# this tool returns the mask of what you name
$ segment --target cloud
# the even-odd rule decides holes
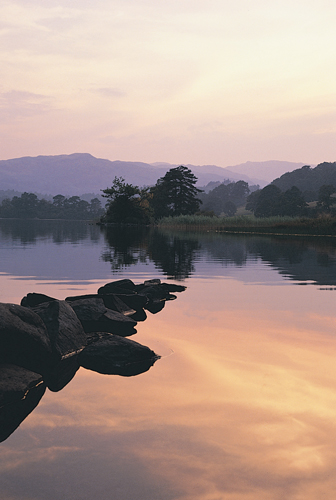
[[[50,96],[23,91],[13,90],[0,93],[0,108],[2,117],[2,121],[7,121],[9,118],[14,119],[22,117],[29,117],[46,113],[52,109]]]
[[[93,92],[107,98],[121,98],[125,96],[126,94],[127,93],[117,88],[102,87],[102,88],[93,89],[92,92]]]

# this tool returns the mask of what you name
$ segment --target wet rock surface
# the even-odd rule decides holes
[[[186,286],[163,283],[159,280],[149,280],[137,285],[127,278],[109,283],[99,289],[97,294],[68,297],[63,301],[40,293],[29,293],[22,300],[20,305],[12,304],[0,304],[0,441],[5,440],[20,424],[38,404],[47,387],[54,392],[61,390],[75,375],[80,366],[103,374],[127,376],[133,376],[147,371],[160,357],[151,349],[125,337],[136,334],[137,321],[144,321],[147,317],[146,310],[154,314],[163,308],[166,302],[177,298],[174,292],[183,292]]]
[[[79,356],[80,366],[105,374],[112,374],[126,376],[133,376],[147,371],[159,357],[154,351],[132,340],[123,338],[119,336],[102,332],[94,334],[89,345],[85,349]]]
[[[16,429],[20,424],[33,410],[37,406],[45,391],[46,386],[41,375],[30,371],[18,366],[10,364],[0,364],[0,443],[8,438]]]

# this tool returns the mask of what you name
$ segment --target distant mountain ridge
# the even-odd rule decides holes
[[[0,190],[9,190],[45,193],[50,194],[78,195],[89,192],[97,193],[111,185],[115,176],[122,177],[129,183],[140,186],[154,185],[159,177],[164,176],[167,171],[177,165],[166,163],[156,163],[150,164],[142,162],[111,161],[106,159],[97,158],[87,153],[76,153],[68,155],[25,157],[0,161]],[[269,162],[254,163],[248,162],[241,165],[243,172],[239,172],[240,165],[228,168],[219,167],[214,165],[186,165],[198,177],[198,186],[204,186],[212,181],[223,181],[229,179],[233,181],[244,180],[250,184],[259,184],[263,188],[269,181],[255,174],[259,172],[256,166],[261,164],[266,167]],[[280,162],[285,171],[293,170],[299,164],[286,162]],[[250,165],[251,172],[247,174],[248,169],[245,165]]]
[[[275,160],[269,160],[271,161],[258,162],[254,162],[248,161],[242,164],[234,166],[229,166],[225,168],[233,172],[238,172],[241,174],[249,175],[251,177],[257,177],[267,184],[271,182],[275,179],[286,173],[300,168],[308,164],[306,163],[296,162],[291,162]],[[310,164],[311,167],[316,166]]]

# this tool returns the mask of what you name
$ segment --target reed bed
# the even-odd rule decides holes
[[[157,226],[160,228],[174,229],[188,231],[224,232],[231,233],[238,233],[296,235],[331,236],[336,236],[336,217],[325,215],[316,218],[300,217],[283,217],[279,216],[264,218],[257,218],[251,215],[245,215],[229,217],[219,217],[195,216],[189,216],[167,217],[158,221]]]

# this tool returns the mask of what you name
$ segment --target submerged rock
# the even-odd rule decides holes
[[[0,367],[0,443],[8,438],[17,428],[21,423],[33,410],[37,406],[45,391],[46,387],[41,375],[25,369],[21,367],[10,364],[2,364]]]
[[[149,348],[131,340],[102,332],[92,334],[89,340],[89,344],[82,352],[79,356],[80,365],[86,368],[104,374],[111,374],[126,376],[130,376],[137,375],[146,371],[161,357]]]

